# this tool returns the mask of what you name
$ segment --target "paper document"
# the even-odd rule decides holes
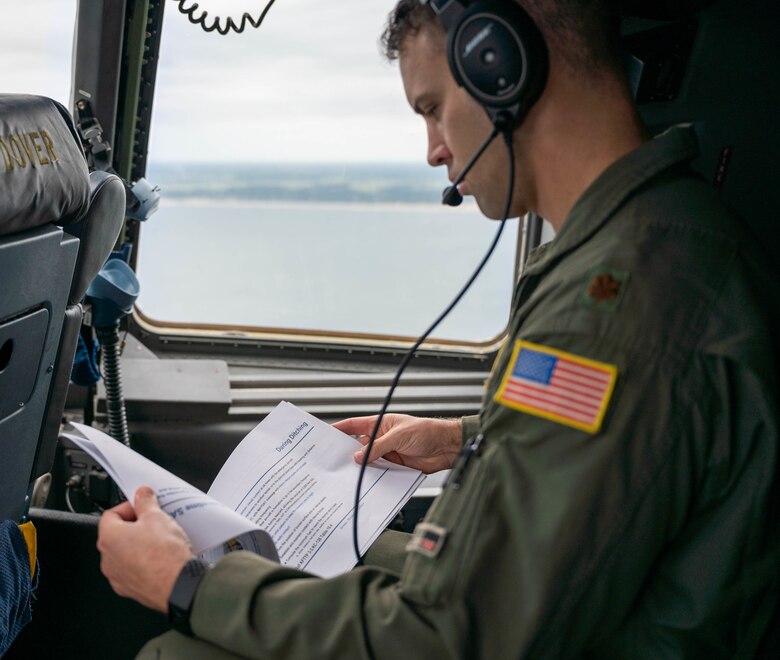
[[[213,561],[231,549],[259,550],[250,533],[262,530],[268,533],[276,546],[281,563],[325,578],[348,571],[356,564],[351,540],[355,489],[360,468],[351,457],[361,445],[357,441],[290,404],[283,401],[238,445],[220,471],[207,495],[96,429],[77,424],[72,425],[83,437],[65,433],[68,438],[98,461],[130,501],[139,486],[148,485],[155,489],[162,508],[176,520],[188,535],[194,551]],[[362,486],[359,514],[359,547],[364,553],[425,479],[422,473],[380,459],[367,467]]]

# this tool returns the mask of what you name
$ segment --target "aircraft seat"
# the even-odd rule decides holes
[[[78,135],[66,110],[53,100],[37,96],[0,94],[0,295],[0,519],[21,520],[27,512],[32,482],[51,467],[82,315],[80,299],[109,254],[124,219],[124,185],[118,177],[102,173],[89,174]]]
[[[32,619],[8,651],[5,658],[69,657],[90,658],[132,658],[148,639],[167,630],[165,617],[114,594],[100,571],[96,545],[97,517],[44,509],[28,509],[28,498],[33,480],[51,468],[82,316],[81,300],[112,249],[125,217],[125,186],[118,177],[102,172],[89,173],[77,133],[66,110],[54,101],[39,97],[0,94],[0,520],[19,520],[27,514],[37,527],[40,577]]]
[[[780,102],[780,87],[777,83],[777,69],[780,64],[780,41],[775,37],[780,21],[780,2],[770,0],[621,0],[629,17],[623,24],[624,40],[628,48],[644,65],[638,93],[640,111],[646,123],[656,132],[677,123],[692,123],[699,139],[702,154],[694,163],[695,169],[719,190],[724,200],[738,211],[780,272],[780,224],[778,217],[780,190],[775,181],[777,155],[780,151],[780,132],[775,129],[775,110]]]

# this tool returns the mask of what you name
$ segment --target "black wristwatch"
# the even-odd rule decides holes
[[[191,637],[193,633],[190,623],[190,619],[194,598],[201,581],[212,565],[202,559],[191,559],[182,568],[175,582],[168,601],[168,619],[174,630]]]

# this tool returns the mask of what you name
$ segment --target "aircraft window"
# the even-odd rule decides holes
[[[407,107],[397,66],[384,62],[377,46],[389,6],[384,0],[341,0],[337,3],[302,0],[274,4],[260,29],[226,36],[207,34],[170,6],[165,13],[146,176],[163,189],[160,209],[141,229],[137,266],[142,289],[137,308],[156,323],[288,329],[296,331],[414,337],[420,334],[450,301],[480,261],[498,226],[482,217],[472,200],[455,209],[441,206],[441,191],[448,182],[445,169],[427,167],[425,124]],[[501,334],[506,326],[515,273],[519,221],[510,222],[495,255],[473,289],[436,333],[436,338],[464,342],[489,342]]]
[[[555,236],[555,232],[553,227],[546,219],[543,223],[540,245],[543,245],[553,240]]]
[[[3,12],[3,19],[0,23],[0,90],[4,93],[24,93],[46,95],[68,107],[70,94],[72,48],[78,0],[38,0],[31,3],[18,2],[8,3]]]

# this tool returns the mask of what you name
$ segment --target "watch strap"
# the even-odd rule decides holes
[[[190,618],[196,593],[201,581],[211,567],[209,563],[200,559],[191,559],[184,564],[175,582],[168,601],[168,619],[174,630],[191,637],[194,635],[190,623]]]

